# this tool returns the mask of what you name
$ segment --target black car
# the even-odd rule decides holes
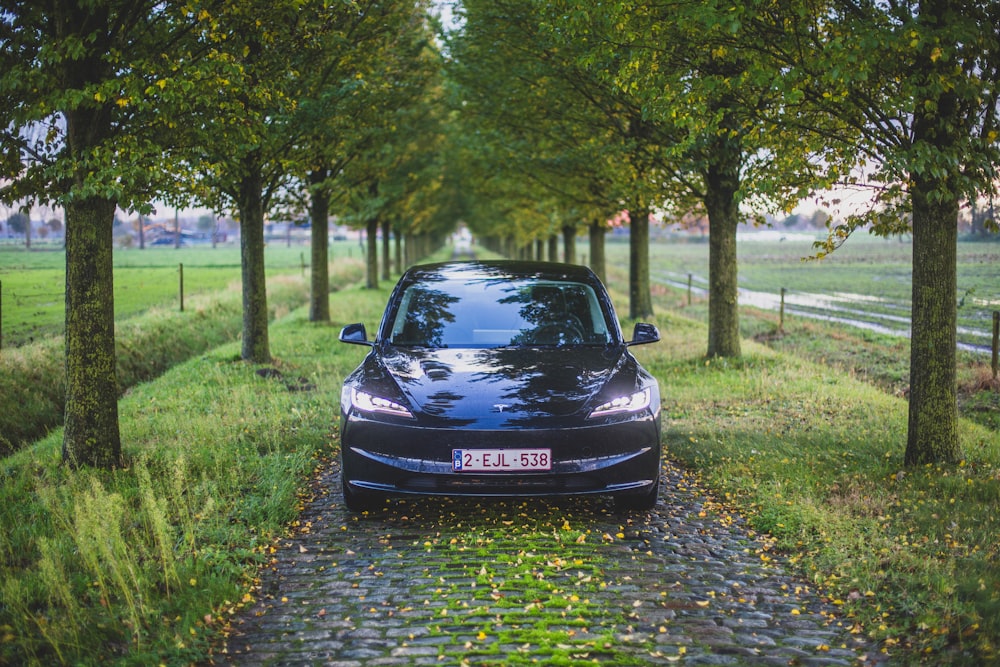
[[[417,266],[406,271],[393,290],[374,341],[369,340],[363,323],[344,326],[339,340],[372,347],[362,364],[344,380],[341,403],[343,495],[348,509],[359,511],[379,506],[388,495],[511,496],[612,495],[621,508],[650,509],[657,501],[660,461],[660,398],[657,380],[638,363],[627,347],[659,340],[658,330],[651,324],[636,324],[631,342],[624,339],[609,296],[598,277],[587,267],[555,263],[500,261],[470,261]]]

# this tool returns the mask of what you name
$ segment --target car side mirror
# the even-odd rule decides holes
[[[658,342],[660,337],[657,327],[649,323],[635,323],[632,340],[626,343],[628,346]]]
[[[373,344],[367,337],[366,329],[363,323],[356,323],[345,326],[341,331],[339,337],[340,341],[346,343],[372,346]]]

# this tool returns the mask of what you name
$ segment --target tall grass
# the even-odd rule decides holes
[[[359,349],[336,343],[337,328],[346,321],[376,317],[385,303],[386,292],[347,288],[336,296],[333,325],[310,324],[301,308],[272,325],[273,377],[261,377],[254,366],[239,361],[238,342],[227,343],[173,368],[151,382],[135,386],[120,401],[121,428],[128,468],[116,471],[71,470],[60,465],[60,433],[58,429],[33,446],[3,460],[0,481],[0,664],[128,664],[185,663],[203,659],[230,616],[250,601],[250,584],[272,545],[298,513],[308,476],[334,452],[340,379],[358,362]]]

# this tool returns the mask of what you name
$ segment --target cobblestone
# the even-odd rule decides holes
[[[582,498],[560,501],[403,499],[390,501],[385,511],[358,518],[342,507],[338,469],[334,466],[317,477],[313,498],[300,517],[300,531],[283,542],[262,578],[255,603],[234,619],[228,643],[216,658],[216,663],[251,667],[325,665],[341,666],[567,664],[805,665],[826,666],[870,665],[884,661],[877,648],[851,633],[835,607],[789,573],[789,566],[735,516],[715,511],[681,471],[665,463],[660,502],[651,513],[616,514],[609,500]],[[536,530],[525,544],[518,526],[550,516],[551,534]]]

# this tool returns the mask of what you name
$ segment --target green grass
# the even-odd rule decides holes
[[[746,341],[741,360],[706,360],[704,325],[669,313],[656,317],[664,341],[636,352],[661,381],[667,453],[697,472],[720,505],[744,514],[755,529],[771,534],[779,546],[823,594],[843,608],[857,631],[881,642],[886,652],[904,662],[976,664],[1000,658],[1000,439],[996,432],[963,420],[960,436],[965,458],[961,465],[906,469],[903,464],[907,420],[905,401],[844,373]]]
[[[821,261],[805,259],[815,252],[808,240],[790,240],[782,242],[741,241],[738,245],[739,284],[743,288],[777,294],[783,287],[789,291],[830,295],[846,293],[875,298],[853,303],[851,309],[908,316],[911,298],[911,243],[858,235]],[[997,278],[997,268],[1000,264],[1000,240],[993,242],[960,241],[957,247],[958,327],[990,332],[992,312],[1000,309],[1000,282]],[[650,261],[653,280],[668,279],[686,283],[691,273],[694,287],[708,288],[708,242],[686,242],[672,240],[651,244]],[[627,244],[611,243],[608,247],[608,265],[627,266]],[[988,346],[988,339],[960,335],[958,339]],[[684,298],[683,291],[678,291],[679,298]]]
[[[306,481],[323,459],[333,455],[340,378],[358,363],[358,349],[336,343],[337,325],[381,311],[386,292],[349,289],[337,295],[333,325],[309,324],[302,309],[272,325],[272,352],[285,381],[260,378],[252,365],[240,362],[238,342],[223,345],[131,390],[120,402],[121,430],[128,468],[111,473],[70,469],[60,464],[61,431],[57,430],[34,446],[3,460],[0,476],[0,664],[140,664],[193,662],[203,658],[226,620],[250,599],[244,597],[272,542],[283,533],[297,514]],[[316,387],[311,391],[290,391],[301,377]]]
[[[360,361],[364,348],[336,344],[338,326],[352,321],[377,322],[388,293],[383,290],[344,289],[330,297],[334,322],[329,326],[311,324],[299,309],[270,328],[275,366],[289,382],[263,379],[238,358],[237,342],[217,347],[132,390],[120,402],[123,440],[130,467],[113,473],[68,470],[59,463],[59,431],[0,463],[0,664],[118,664],[183,663],[204,660],[234,614],[252,599],[254,579],[276,538],[286,534],[306,497],[307,481],[338,452],[336,413],[341,378]],[[710,506],[745,515],[754,529],[771,533],[778,547],[824,597],[841,607],[857,632],[878,641],[898,663],[983,664],[1000,659],[1000,440],[997,433],[965,420],[961,425],[962,465],[904,469],[905,401],[842,371],[747,340],[740,361],[705,361],[705,324],[669,310],[677,295],[659,293],[655,319],[664,341],[635,351],[661,381],[666,454],[689,469],[690,479],[711,494]],[[491,554],[490,543],[504,533],[534,555],[517,563],[499,562],[462,575],[483,577],[468,599],[490,600],[490,578],[504,565],[523,575],[548,571],[555,558],[582,560],[583,569],[599,569],[601,553],[572,549],[564,554],[550,539],[562,526],[541,516],[536,526],[518,519],[518,531],[491,515],[466,514],[455,544],[435,544],[433,531],[418,539],[466,564],[468,548]],[[566,630],[543,625],[531,628],[541,646]],[[538,584],[534,595],[560,608],[554,592]],[[316,387],[311,391],[288,391],[301,376]],[[483,626],[483,633],[503,641],[500,628]],[[615,292],[620,311],[626,310],[623,294]]]
[[[239,245],[222,245],[215,248],[198,246],[180,248],[114,249],[114,283],[116,319],[136,316],[154,307],[179,309],[181,269],[182,264],[185,301],[196,295],[216,292],[239,284],[241,279]],[[8,349],[63,332],[64,323],[65,253],[60,248],[27,251],[22,247],[0,247],[0,263],[2,347]],[[287,246],[281,243],[270,243],[264,252],[268,278],[283,275],[303,276],[307,270],[310,254],[309,246]],[[340,241],[331,243],[330,258],[334,266],[343,261],[356,262],[363,256],[356,243]]]
[[[175,364],[238,337],[242,324],[239,265],[218,264],[214,270],[220,287],[213,291],[202,291],[186,297],[183,313],[177,306],[155,306],[157,290],[135,287],[145,282],[123,282],[142,298],[131,301],[134,308],[142,307],[142,313],[127,317],[121,315],[123,308],[115,308],[119,314],[116,329],[117,378],[121,392],[153,378]],[[61,423],[64,399],[63,337],[49,335],[35,342],[0,352],[0,425],[0,456],[10,454],[27,442],[32,442]],[[268,304],[271,317],[281,317],[308,300],[308,279],[299,273],[281,273],[279,263],[269,275]],[[331,285],[347,284],[359,280],[364,271],[360,259],[342,259],[331,267]],[[221,258],[210,249],[192,249],[184,258],[203,262]],[[153,269],[170,251],[159,250],[140,255]],[[36,269],[24,275],[46,274],[48,269]]]

